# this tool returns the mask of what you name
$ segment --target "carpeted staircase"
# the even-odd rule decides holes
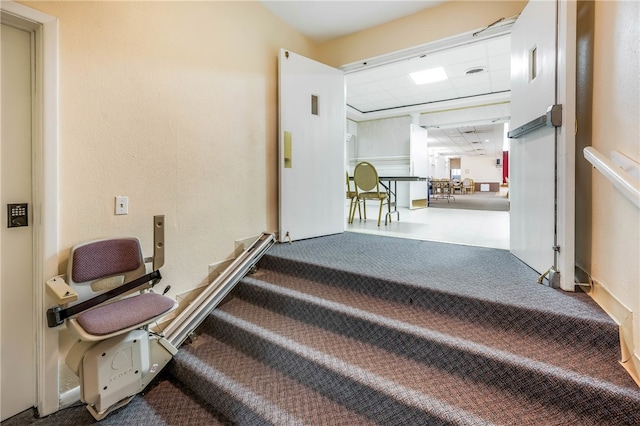
[[[345,233],[338,235],[273,246],[260,261],[257,272],[244,278],[221,306],[211,313],[190,341],[184,344],[158,380],[126,406],[99,422],[104,425],[298,425],[441,425],[640,425],[640,390],[619,363],[618,327],[584,292],[566,293],[536,283],[537,274],[505,250]],[[38,425],[75,426],[94,423],[92,416],[80,404],[39,420],[28,411],[1,423],[5,426]]]
[[[640,425],[640,390],[620,365],[617,326],[596,308],[584,294],[567,294],[535,284],[534,272],[516,265],[517,273],[476,271],[478,289],[489,287],[485,281],[496,280],[491,291],[503,281],[510,281],[501,291],[507,298],[475,296],[473,279],[470,290],[451,292],[439,281],[432,286],[429,262],[423,262],[422,277],[412,273],[412,247],[404,254],[391,253],[392,258],[377,259],[375,264],[355,267],[344,253],[333,259],[331,245],[339,242],[341,249],[372,249],[379,241],[369,236],[344,235],[308,258],[304,256],[311,241],[273,247],[260,262],[258,272],[244,278],[225,303],[210,315],[191,342],[183,346],[168,369],[172,377],[222,414],[228,422],[245,425],[266,424],[354,424],[567,425]],[[461,248],[470,257],[506,256],[501,262],[513,257],[501,250]],[[452,249],[447,245],[433,246],[440,251]],[[539,301],[529,293],[542,290]],[[432,248],[413,241],[419,249]]]

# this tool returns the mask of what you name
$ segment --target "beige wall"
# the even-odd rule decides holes
[[[608,157],[611,150],[617,150],[640,163],[640,64],[640,4],[636,1],[620,1],[616,2],[595,2],[594,42],[593,105],[592,146]],[[584,262],[591,265],[590,273],[593,279],[604,287],[634,313],[633,327],[636,357],[640,354],[640,211],[594,169],[592,173],[593,199],[592,204],[592,239],[590,243],[591,258]],[[580,247],[576,254],[580,256]]]
[[[452,2],[422,13],[317,46],[281,22],[257,2],[234,1],[178,2],[22,2],[59,19],[60,81],[60,272],[64,272],[68,250],[72,245],[89,239],[123,235],[138,235],[148,256],[152,248],[152,215],[164,213],[166,225],[166,261],[162,286],[170,283],[173,295],[207,282],[208,264],[228,258],[233,252],[233,241],[277,229],[277,55],[280,47],[338,65],[361,58],[389,52],[475,29],[519,12],[525,2]],[[129,196],[129,215],[113,215],[115,195]]]
[[[481,156],[465,156],[461,158],[462,179],[467,178],[473,179],[475,183],[502,183],[502,167],[497,167],[495,163],[496,159],[495,155],[483,155]]]
[[[147,256],[152,250],[153,214],[166,215],[166,260],[161,287],[171,283],[172,295],[207,282],[208,264],[231,256],[235,240],[277,229],[277,59],[280,46],[307,56],[314,55],[313,44],[293,30],[285,26],[257,2],[26,2],[28,6],[59,18],[60,154],[60,259],[63,270],[70,245],[90,239],[124,235],[140,236]],[[129,195],[129,215],[114,216],[114,196]]]
[[[234,240],[277,228],[277,178],[276,155],[277,109],[277,57],[280,46],[337,66],[469,31],[520,12],[526,2],[448,2],[427,11],[316,46],[281,22],[256,2],[26,2],[28,6],[60,18],[60,249],[62,268],[70,245],[89,239],[118,235],[139,235],[147,252],[151,251],[152,215],[166,215],[166,261],[163,284],[172,284],[172,295],[207,281],[207,265],[231,255]],[[605,155],[614,148],[640,162],[638,63],[638,2],[597,2],[593,117],[593,145]],[[590,263],[592,276],[635,313],[634,326],[635,353],[640,353],[640,237],[639,211],[594,171],[593,182],[593,219]],[[130,215],[116,217],[113,212],[115,195],[130,196]]]
[[[508,18],[518,14],[524,9],[527,1],[454,1],[450,0],[433,8],[374,27],[370,29],[329,41],[320,46],[318,60],[336,67],[362,60],[417,46],[457,35],[485,27],[502,18]]]

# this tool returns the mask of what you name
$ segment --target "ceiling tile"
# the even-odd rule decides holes
[[[495,92],[507,91],[510,90],[510,69],[503,70],[497,71],[491,74],[491,83],[492,91]]]
[[[391,78],[390,78],[379,81],[379,86],[386,91],[394,89],[405,88],[410,88],[415,90],[415,83],[405,74]]]
[[[510,54],[511,48],[511,41],[510,36],[500,36],[486,41],[486,46],[488,51],[492,54],[497,54],[501,53]]]
[[[461,47],[449,49],[438,54],[442,63],[446,66],[458,63],[464,61],[469,61],[482,60],[487,57],[485,43],[475,43],[473,44]]]
[[[482,94],[486,94],[491,93],[491,85],[489,81],[484,83],[471,86],[462,87],[458,87],[457,92],[460,97],[476,96]]]
[[[511,58],[509,53],[505,54],[491,56],[488,58],[490,71],[494,72],[500,70],[506,70],[504,69],[510,70],[511,66]]]
[[[490,73],[484,72],[476,74],[463,76],[463,77],[452,79],[452,83],[456,89],[465,88],[482,87],[488,85],[491,81],[489,74]],[[476,93],[481,93],[478,89]]]
[[[395,111],[401,107],[426,104],[432,107],[440,102],[472,97],[486,94],[508,92],[510,88],[510,37],[508,35],[417,58],[403,60],[393,64],[351,73],[346,75],[347,94],[347,103],[363,113],[388,110]],[[504,124],[500,123],[493,126],[471,126],[475,132],[466,134],[457,129],[443,129],[429,128],[429,149],[438,148],[441,155],[498,155],[502,150]],[[407,75],[411,72],[437,67],[444,66],[449,78],[445,81],[423,85],[415,85]],[[486,66],[488,71],[473,75],[465,75],[466,70],[476,66]],[[442,113],[436,111],[435,115]]]

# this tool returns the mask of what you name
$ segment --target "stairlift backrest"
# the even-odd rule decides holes
[[[77,245],[72,248],[67,269],[67,284],[78,293],[78,300],[67,306],[71,306],[89,299],[144,275],[146,271],[139,240],[135,238],[121,238],[119,239],[97,240]]]

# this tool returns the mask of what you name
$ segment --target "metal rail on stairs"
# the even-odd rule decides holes
[[[228,294],[243,277],[251,270],[264,254],[275,242],[275,235],[263,232],[256,240],[237,257],[233,261],[214,281],[210,284],[178,315],[174,318],[164,330],[165,338],[174,348],[178,348]]]
[[[608,159],[598,151],[592,147],[587,147],[583,150],[585,159],[591,163],[600,173],[610,181],[612,185],[616,188],[637,207],[640,208],[640,179],[637,178],[640,168],[640,164],[615,151],[611,153],[615,162]],[[627,168],[635,174],[633,175],[620,166],[621,158],[626,158]]]

